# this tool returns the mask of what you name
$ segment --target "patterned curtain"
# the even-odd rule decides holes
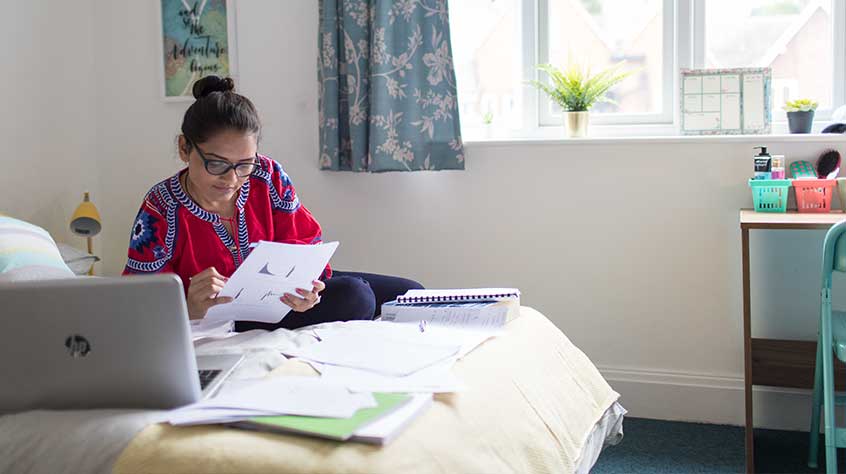
[[[451,52],[447,0],[320,0],[319,64],[320,110],[320,169],[375,172],[456,169],[464,169],[464,153],[460,136],[455,77]]]

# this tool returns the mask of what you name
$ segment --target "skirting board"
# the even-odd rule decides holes
[[[621,394],[620,402],[629,412],[627,416],[641,418],[721,424],[743,426],[745,422],[744,386],[743,377],[733,377],[653,371],[625,368],[598,367],[600,371],[615,391]],[[775,429],[807,431],[810,418],[811,390],[755,386],[753,393],[754,419],[755,427]]]

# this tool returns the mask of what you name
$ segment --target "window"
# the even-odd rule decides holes
[[[831,110],[833,103],[834,67],[833,0],[710,0],[705,4],[704,65],[709,68],[738,67],[750,66],[761,67],[771,67],[773,71],[772,92],[775,118],[779,118],[780,106],[787,100],[810,97],[818,101],[821,110]]]
[[[811,96],[821,104],[816,117],[825,120],[846,98],[846,2],[839,0],[459,0],[450,2],[450,18],[461,118],[465,136],[471,139],[483,133],[499,136],[543,136],[543,129],[561,125],[561,110],[526,81],[540,77],[535,65],[548,62],[562,67],[572,60],[596,70],[624,61],[627,68],[638,72],[613,88],[608,96],[615,102],[598,104],[592,110],[591,124],[631,134],[639,125],[657,127],[666,134],[673,134],[677,106],[677,85],[679,68],[773,67],[772,97],[774,122],[786,120],[781,105],[788,99]],[[592,125],[592,134],[599,130]]]
[[[450,2],[450,17],[454,64],[457,78],[459,106],[462,126],[480,127],[487,121],[498,126],[502,125],[511,128],[523,128],[520,97],[523,86],[520,17],[521,0],[459,0]]]
[[[608,97],[612,102],[596,104],[592,109],[595,123],[672,122],[672,89],[665,88],[665,84],[672,81],[672,38],[673,2],[664,0],[540,0],[538,4],[539,18],[538,27],[539,47],[538,62],[563,66],[571,60],[595,72],[621,62],[625,63],[624,69],[638,71],[609,91]],[[541,125],[561,124],[561,109],[542,94],[539,98]]]

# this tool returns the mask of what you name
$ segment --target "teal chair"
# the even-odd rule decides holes
[[[835,424],[835,404],[842,404],[846,403],[842,397],[835,397],[834,387],[833,354],[840,360],[846,362],[846,312],[832,311],[831,302],[832,275],[834,271],[846,272],[846,222],[842,222],[830,228],[825,237],[823,247],[822,276],[819,333],[816,358],[809,444],[808,466],[815,469],[818,464],[819,427],[821,412],[824,417],[824,434],[826,454],[826,473],[833,474],[837,472],[837,460],[836,453],[838,447],[846,447],[846,428],[838,428]]]

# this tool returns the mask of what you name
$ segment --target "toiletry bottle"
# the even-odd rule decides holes
[[[772,155],[771,179],[785,179],[786,175],[784,166],[785,162],[785,158],[784,155]]]
[[[761,179],[771,179],[772,163],[772,156],[767,152],[767,148],[762,146],[753,148],[762,150],[758,154],[754,156],[754,179],[758,180]]]

